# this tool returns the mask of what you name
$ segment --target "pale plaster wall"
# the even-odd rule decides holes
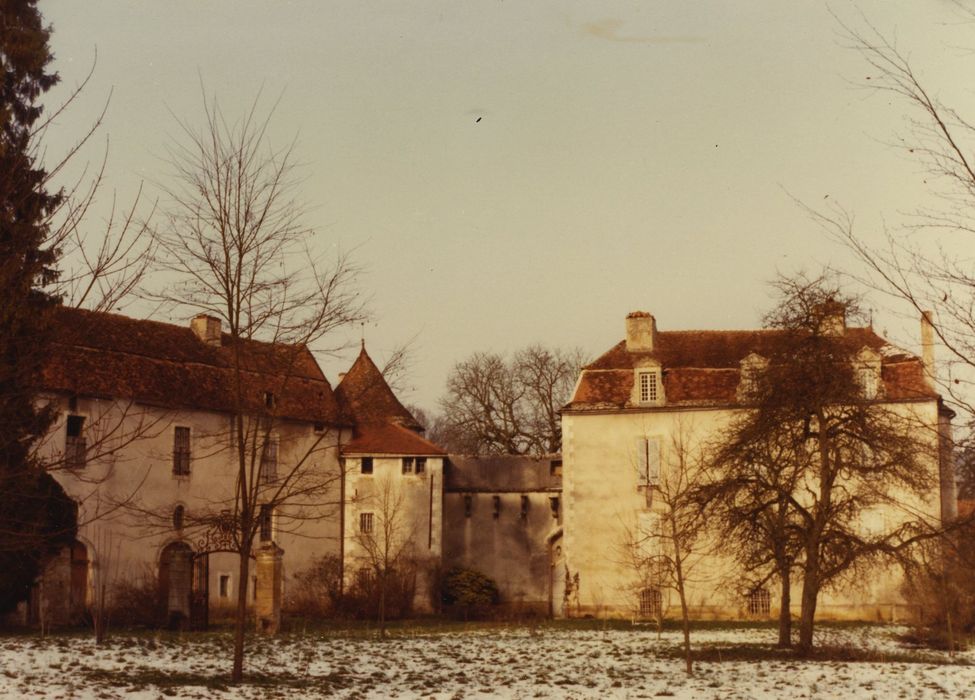
[[[362,546],[360,530],[360,513],[373,513],[374,536],[381,539],[382,517],[388,517],[394,521],[389,551],[405,546],[403,557],[416,563],[417,581],[414,610],[418,612],[429,612],[434,609],[435,575],[441,561],[443,522],[442,516],[443,458],[427,456],[425,472],[404,474],[402,470],[402,456],[373,456],[373,474],[361,473],[362,456],[346,457],[346,491],[344,557],[344,572],[345,586],[353,581],[357,571],[369,566],[369,558]]]
[[[580,575],[576,600],[569,600],[569,615],[632,616],[639,610],[637,592],[642,586],[626,553],[628,533],[639,529],[641,514],[648,513],[645,488],[640,486],[635,444],[638,437],[655,437],[660,440],[662,471],[675,461],[675,436],[684,435],[687,448],[712,440],[734,417],[731,409],[679,410],[665,409],[563,414],[563,444],[564,551],[570,575]],[[820,596],[819,617],[901,618],[911,606],[900,596],[901,574],[894,566],[851,581],[843,589],[826,591]],[[727,559],[711,552],[695,561],[688,596],[695,615],[713,617],[744,615],[744,603],[737,589],[740,576]],[[940,517],[940,486],[937,465],[937,404],[932,401],[892,406],[893,410],[916,418],[919,438],[930,443],[930,497],[920,503],[916,498],[903,498],[901,504],[879,509],[866,526],[890,527],[921,512],[936,523]],[[676,609],[676,597],[664,590],[664,608]],[[793,581],[792,601],[798,606],[802,586]],[[777,608],[778,590],[771,590],[773,614]]]
[[[550,601],[551,563],[550,540],[560,531],[562,511],[560,491],[532,492],[456,492],[444,493],[445,526],[444,531],[444,568],[459,566],[480,571],[497,583],[501,598],[500,603],[515,610],[529,610],[548,615]],[[553,514],[550,498],[559,499],[559,509]],[[528,498],[528,507],[522,517],[522,497]],[[499,498],[500,508],[495,518],[494,496]],[[464,499],[469,495],[471,505],[469,517]]]
[[[145,575],[157,577],[160,553],[170,542],[183,541],[199,552],[204,532],[193,524],[194,515],[231,507],[238,462],[229,445],[229,415],[206,411],[178,411],[124,402],[80,397],[71,413],[86,416],[86,435],[91,456],[83,470],[57,469],[54,473],[69,495],[79,501],[79,540],[88,546],[92,567],[104,567],[110,577],[133,579]],[[310,466],[309,475],[326,491],[282,507],[274,519],[274,540],[284,551],[285,572],[299,570],[324,553],[339,554],[339,493],[338,430],[316,433],[311,423],[279,420],[273,430],[279,441],[278,474],[282,475],[303,456]],[[210,556],[209,583],[211,616],[234,605],[239,584],[236,554],[217,553]],[[40,448],[40,456],[56,463],[63,459],[68,397],[45,396],[59,408],[59,418]],[[191,468],[188,477],[173,474],[173,436],[176,425],[191,428]],[[173,527],[172,514],[177,504],[185,507],[187,526],[178,531]],[[219,576],[230,575],[229,597],[219,596]],[[253,584],[253,570],[248,585]]]

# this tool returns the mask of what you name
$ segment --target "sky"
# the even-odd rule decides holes
[[[295,139],[303,177],[297,195],[322,253],[350,252],[363,271],[357,285],[369,300],[370,322],[343,335],[347,350],[320,360],[333,385],[357,355],[360,335],[377,363],[412,339],[412,364],[402,399],[433,410],[452,366],[478,351],[511,352],[532,343],[581,348],[594,357],[621,339],[628,311],[653,312],[659,329],[756,328],[772,303],[768,282],[777,275],[829,266],[856,271],[851,254],[829,239],[803,208],[840,204],[856,214],[858,233],[870,242],[932,197],[920,164],[895,146],[909,131],[907,104],[868,87],[869,68],[846,39],[840,21],[861,29],[869,21],[905,51],[925,85],[961,110],[975,115],[970,77],[975,69],[975,36],[952,2],[945,0],[808,1],[727,0],[350,2],[225,0],[148,2],[42,0],[39,6],[54,30],[51,42],[62,84],[46,98],[56,104],[96,65],[90,84],[45,136],[47,153],[57,155],[77,142],[111,96],[104,123],[75,163],[97,164],[107,144],[109,157],[102,195],[86,224],[96,238],[114,192],[124,205],[143,183],[150,203],[170,176],[165,149],[179,137],[177,118],[200,125],[204,94],[216,96],[227,116],[240,115],[260,93],[262,106],[278,100],[269,137],[278,146]],[[875,327],[916,350],[917,330],[889,312],[886,299],[873,297]],[[139,317],[151,311],[137,300],[124,310]],[[156,314],[155,318],[184,324],[188,319]]]

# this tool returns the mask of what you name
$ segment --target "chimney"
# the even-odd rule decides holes
[[[219,347],[221,344],[221,336],[222,332],[220,319],[206,314],[200,314],[192,319],[190,326],[193,332],[199,340],[209,345]]]
[[[656,332],[655,319],[651,314],[641,311],[628,313],[626,320],[626,351],[631,352],[653,352]]]
[[[825,336],[840,336],[844,335],[846,326],[846,307],[843,303],[831,300],[825,302],[814,307],[813,312],[818,323],[818,329],[821,334]]]
[[[921,332],[922,362],[925,375],[929,383],[933,386],[935,381],[934,338],[934,329],[931,311],[924,311],[921,315]]]

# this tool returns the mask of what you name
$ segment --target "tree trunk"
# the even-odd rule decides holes
[[[245,629],[247,621],[247,597],[250,551],[250,545],[241,546],[239,565],[237,606],[235,616],[235,630],[231,682],[236,684],[241,682],[243,678],[244,644]]]
[[[674,556],[674,570],[681,609],[684,644],[685,670],[687,675],[693,675],[693,667],[690,642],[689,617],[682,563],[683,550],[678,539],[677,524],[672,513],[670,519]]]
[[[791,637],[791,630],[792,626],[791,615],[791,587],[790,568],[787,562],[780,565],[779,575],[781,583],[781,593],[779,623],[779,630],[778,647],[784,649],[791,648],[792,644]]]
[[[815,613],[818,599],[819,585],[818,577],[807,570],[803,580],[803,588],[801,602],[800,624],[798,648],[801,656],[806,656],[812,651]]]
[[[384,574],[380,579],[380,591],[379,612],[380,634],[380,639],[385,639],[386,635],[385,603],[386,597],[387,579]]]

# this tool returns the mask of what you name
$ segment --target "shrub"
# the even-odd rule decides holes
[[[342,571],[341,560],[336,555],[326,555],[313,561],[310,567],[294,574],[284,602],[284,611],[292,615],[311,618],[322,618],[332,616],[340,607],[342,594],[341,579]]]
[[[499,592],[496,583],[490,578],[478,571],[461,567],[453,567],[444,574],[441,585],[441,597],[444,604],[456,610],[463,612],[465,618],[473,614],[486,614],[489,608],[497,603],[499,599]]]
[[[154,627],[158,624],[160,594],[158,580],[151,568],[146,566],[139,574],[131,578],[121,578],[112,585],[108,614],[109,620],[113,626],[128,627]]]

